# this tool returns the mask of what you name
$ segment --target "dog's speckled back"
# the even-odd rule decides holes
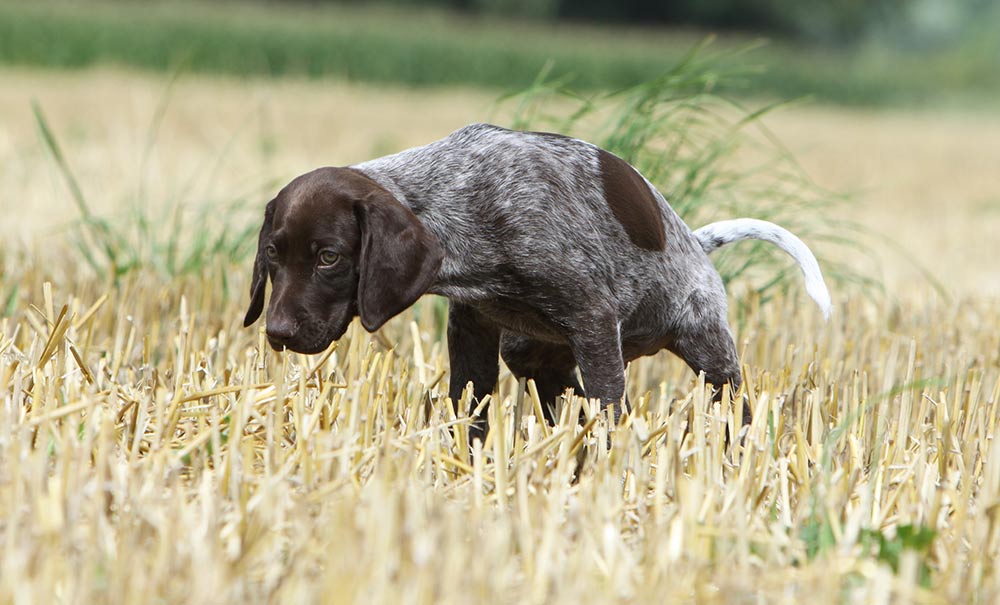
[[[701,289],[706,297],[726,302],[720,279],[695,237],[660,194],[644,180],[660,210],[665,244],[663,251],[637,247],[608,202],[614,192],[605,191],[599,147],[574,138],[551,134],[513,131],[486,124],[471,124],[434,143],[353,166],[398,197],[441,241],[446,253],[437,282],[430,291],[479,307],[504,327],[545,339],[563,340],[544,326],[515,326],[500,316],[504,300],[537,310],[539,323],[575,322],[599,310],[614,315],[622,327],[622,339],[662,332],[666,324],[683,322],[684,302]]]

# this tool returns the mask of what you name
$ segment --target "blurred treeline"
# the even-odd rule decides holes
[[[624,24],[671,25],[718,28],[755,32],[835,45],[848,45],[875,36],[903,46],[924,46],[949,43],[956,37],[996,17],[992,0],[326,0],[350,4],[380,4],[435,8],[477,14],[552,21],[563,20]],[[276,0],[297,3],[303,0]],[[1000,27],[1000,23],[992,23],[991,27]]]
[[[706,36],[716,40],[698,59],[711,60],[716,72],[710,86],[746,95],[787,99],[810,95],[824,102],[872,105],[933,103],[943,100],[994,106],[1000,97],[1000,11],[997,0],[666,0],[273,0],[0,0],[0,64],[72,70],[108,64],[161,72],[194,72],[251,76],[298,76],[419,86],[480,86],[502,91],[524,90],[543,73],[577,91],[620,90],[663,76]]]

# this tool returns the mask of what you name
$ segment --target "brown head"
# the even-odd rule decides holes
[[[321,168],[293,179],[266,207],[264,221],[259,236],[251,288],[251,301],[243,325],[252,325],[264,309],[266,280],[271,277],[272,291],[268,307],[266,332],[271,347],[310,354],[321,352],[343,335],[354,316],[358,316],[367,331],[373,331],[417,300],[432,285],[443,257],[439,242],[407,207],[374,181],[354,170],[346,168]]]

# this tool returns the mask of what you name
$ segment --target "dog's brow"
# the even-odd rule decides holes
[[[287,242],[287,235],[285,229],[279,229],[272,232],[270,240],[273,245],[280,247],[284,247]]]

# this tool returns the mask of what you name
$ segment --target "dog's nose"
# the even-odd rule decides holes
[[[280,317],[269,318],[267,323],[266,334],[273,345],[278,345],[287,346],[296,335],[298,328],[298,322],[290,317]]]

